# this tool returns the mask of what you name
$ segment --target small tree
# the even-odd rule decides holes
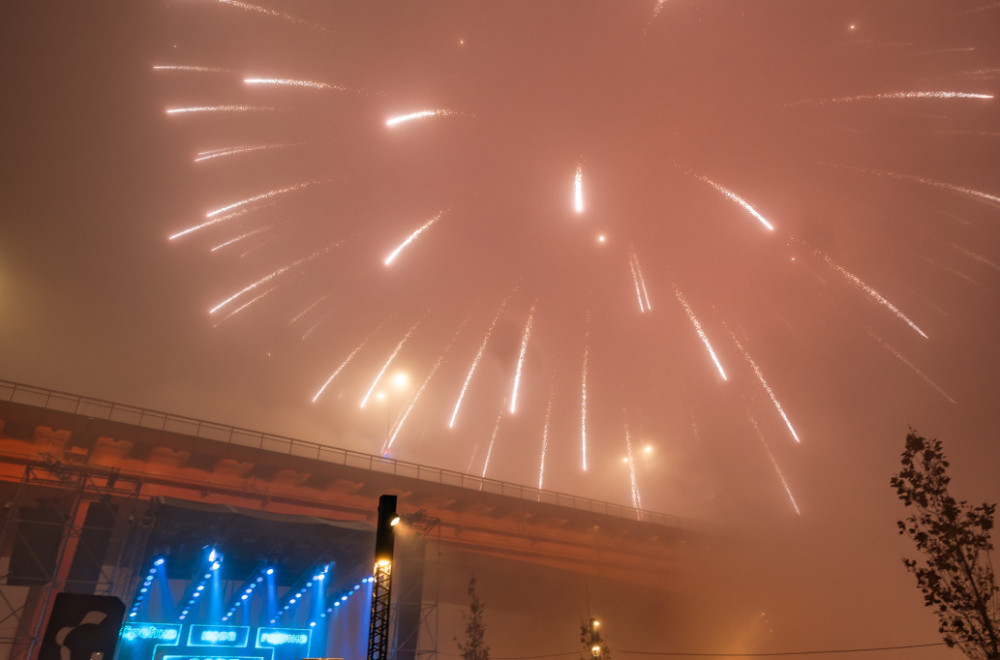
[[[947,492],[950,478],[947,474],[948,463],[938,440],[924,438],[911,429],[907,437],[900,472],[889,482],[906,507],[913,507],[913,514],[898,522],[899,533],[912,539],[925,560],[903,559],[907,571],[915,575],[926,605],[936,611],[940,622],[939,631],[948,647],[957,647],[973,660],[1000,660],[1000,603],[989,554],[993,549],[990,537],[996,504],[972,506],[965,501],[957,501]]]
[[[467,592],[470,598],[469,613],[462,613],[462,619],[465,625],[465,640],[460,642],[456,636],[455,640],[463,660],[489,660],[490,649],[485,639],[486,627],[484,619],[484,606],[479,599],[476,589],[476,579],[473,574],[470,579]]]

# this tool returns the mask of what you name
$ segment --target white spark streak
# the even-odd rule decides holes
[[[284,148],[292,146],[297,146],[303,143],[287,143],[283,144],[263,145],[249,145],[228,147],[209,150],[199,152],[193,162],[202,162],[228,156],[250,153],[264,150]]]
[[[456,114],[452,111],[443,109],[429,109],[396,116],[387,119],[385,123],[387,127],[392,127],[400,124],[422,119],[433,117],[442,117]]]
[[[754,430],[766,453],[782,485],[791,504],[797,515],[802,515],[794,496],[784,476],[776,459],[771,451],[760,430],[756,419],[748,412],[748,416],[753,426]]]
[[[393,428],[382,449],[382,454],[387,455],[391,452],[392,446],[411,412],[415,407],[420,397],[450,351],[456,340],[468,322],[469,317],[467,316],[452,337],[450,341],[429,372],[421,386],[417,390],[410,403],[398,420]]]
[[[487,344],[493,333],[501,314],[507,303],[508,297],[501,303],[491,324],[485,335],[477,353],[471,364],[457,400],[451,417],[448,424],[449,428],[454,428],[455,422],[462,403],[472,378],[479,365],[485,350]]]
[[[246,309],[253,305],[277,289],[279,286],[272,286],[230,312],[213,324],[213,327],[218,327],[221,323],[226,321]]]
[[[630,256],[629,263],[639,306],[640,313],[645,313],[645,305],[639,281],[635,261],[631,254]]]
[[[323,31],[327,29],[318,24],[309,22],[290,14],[285,13],[272,9],[255,5],[239,0],[215,0],[221,4],[227,5],[238,8],[251,13],[255,13],[281,19],[294,24],[305,26]]]
[[[759,381],[769,396],[774,406],[786,425],[793,438],[797,444],[801,442],[793,426],[776,396],[772,389],[767,382],[761,370],[756,363],[733,334],[733,339],[739,349],[743,354],[745,359],[752,368]]]
[[[633,507],[636,512],[637,519],[639,519],[642,506],[641,499],[637,483],[634,457],[632,448],[630,432],[627,423],[625,426],[625,439],[627,454],[627,461],[630,473],[631,491]]]
[[[332,248],[340,244],[334,243],[321,249],[306,257],[302,257],[273,271],[267,275],[241,289],[213,307],[209,310],[209,314],[214,314],[221,309],[245,294],[250,292],[271,281],[285,273],[298,267],[314,259],[327,252]]]
[[[554,397],[554,387],[550,387],[550,390],[545,419],[543,428],[541,452],[539,470],[538,489],[541,490],[543,486],[545,463],[548,447],[548,441],[552,409]]]
[[[400,244],[384,259],[384,265],[388,266],[392,264],[401,251],[411,243],[421,234],[425,231],[442,217],[443,213],[440,213],[430,219],[423,225],[414,231]]]
[[[316,181],[309,181],[289,186],[288,186],[263,193],[235,202],[206,213],[206,218],[210,219],[226,212],[250,205],[263,200],[267,200],[283,194],[300,190],[316,183]]]
[[[708,338],[702,328],[692,309],[676,284],[674,283],[675,296],[684,308],[696,331],[703,344],[707,350],[719,373],[724,381],[728,380],[724,370]]]
[[[885,341],[871,330],[866,327],[866,332],[884,348],[910,369],[930,386],[948,400],[951,404],[958,404],[955,400],[929,377],[925,374],[896,349]]]
[[[272,227],[269,226],[265,226],[250,231],[230,239],[211,248],[209,252],[213,253],[243,240],[252,236],[268,230]]]
[[[342,86],[324,82],[296,79],[278,78],[246,77],[243,82],[249,85],[264,85],[318,89],[330,89],[343,92],[346,88]]]
[[[834,261],[829,256],[816,251],[832,269],[838,272],[854,285],[859,288],[875,301],[888,309],[898,318],[903,321],[917,333],[925,339],[929,337],[908,317],[892,303],[853,273]]]
[[[589,355],[590,333],[590,316],[588,311],[588,325],[585,337],[585,344],[583,357],[581,383],[581,441],[582,471],[587,472],[587,384]]]
[[[333,291],[326,293],[318,298],[291,319],[288,324],[290,326],[294,324],[302,318],[308,313],[333,294]]]
[[[890,172],[876,172],[865,170],[861,171],[878,176],[882,175],[892,179],[916,182],[925,185],[963,194],[989,202],[1000,204],[1000,196],[995,195],[965,187],[917,176]]]
[[[578,214],[582,214],[584,210],[583,187],[583,178],[582,165],[578,164],[576,170],[574,181],[574,211]]]
[[[333,372],[316,393],[312,399],[312,403],[315,403],[340,372],[350,363],[358,352],[367,344],[370,339],[379,328],[376,328],[357,346]]]
[[[196,72],[221,73],[233,73],[230,69],[215,67],[192,65],[155,65],[151,68],[156,71],[173,71]]]
[[[704,176],[697,176],[698,179],[713,187],[724,196],[742,207],[748,213],[760,222],[764,227],[770,231],[774,230],[773,225],[751,205],[734,192],[727,188]]]
[[[182,230],[168,237],[168,240],[175,240],[191,233],[245,214],[250,209],[242,209],[242,210],[216,217],[201,223]]]
[[[524,362],[533,324],[533,320],[535,309],[534,304],[529,311],[529,316],[522,335],[520,351],[518,359],[511,391],[510,412],[513,415],[516,411],[516,401]]]
[[[953,91],[900,91],[886,93],[868,94],[808,101],[800,101],[786,104],[786,107],[791,106],[808,104],[813,105],[838,104],[857,102],[885,100],[906,100],[929,99],[947,100],[954,99],[967,99],[990,100],[995,96],[988,94]]]
[[[630,266],[641,313],[651,311],[651,306],[640,264],[636,252],[631,252],[629,256]]]
[[[171,108],[166,109],[165,113],[169,115],[180,114],[210,113],[249,112],[260,112],[275,111],[276,108],[268,106],[225,105],[220,105],[216,106],[195,106]]]
[[[366,407],[368,400],[384,374],[403,346],[419,324],[420,320],[413,324],[404,336],[399,342],[376,376],[366,394],[360,404],[361,409]]]
[[[501,412],[497,417],[485,458],[481,476],[485,478],[491,458],[493,450],[500,426],[503,415],[502,409]]]

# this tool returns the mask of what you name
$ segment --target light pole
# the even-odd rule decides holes
[[[367,660],[386,660],[388,649],[389,619],[390,610],[392,566],[394,546],[394,528],[400,519],[396,512],[397,495],[381,495],[379,499],[376,531],[374,572],[370,618]]]

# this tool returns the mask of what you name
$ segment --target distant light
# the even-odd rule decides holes
[[[316,578],[313,578],[317,580],[321,580],[325,579],[325,575],[324,574],[320,574],[314,577]]]
[[[165,563],[165,559],[163,557],[159,557],[161,558],[157,558],[154,562],[154,566],[160,566],[164,564]]]
[[[310,627],[315,627],[316,625],[316,623],[314,622],[310,622]]]
[[[598,628],[600,625],[600,621],[595,619],[595,620],[592,621],[592,627],[594,628]]]
[[[200,592],[196,592],[193,594],[193,598],[197,598],[200,597],[201,593]]]
[[[147,592],[147,588],[146,587],[142,587],[140,590],[140,593],[145,593]]]
[[[129,614],[130,618],[133,617],[134,617],[138,614],[134,611]]]
[[[245,600],[249,597],[248,596],[247,594],[243,594],[242,596],[241,594],[241,600]]]
[[[404,372],[397,372],[393,377],[392,382],[393,386],[399,389],[405,388],[408,384],[409,379],[408,375]]]
[[[599,234],[597,237],[597,242],[601,244],[602,244],[606,243],[607,239],[607,238],[605,234]]]
[[[400,523],[401,519],[398,515],[392,518],[390,522],[390,526],[394,527]]]
[[[257,577],[256,582],[258,583],[262,582],[263,578],[261,577]]]
[[[209,573],[208,573],[204,575],[204,578],[207,579],[211,578],[211,574]]]
[[[273,568],[268,568],[266,571],[267,576],[268,575],[272,575],[274,573],[274,569]]]
[[[340,602],[338,601],[334,603],[334,607],[340,607]]]
[[[313,586],[313,582],[312,581],[308,581],[306,585],[307,588]],[[314,578],[315,580],[315,577]]]
[[[346,596],[342,596],[340,600],[342,601],[346,601],[347,600],[347,596],[345,595]]]
[[[596,657],[599,657],[601,653],[601,648],[599,645],[595,645],[591,648],[592,656]]]
[[[201,591],[205,589],[204,585],[200,585],[197,587],[197,591]]]
[[[215,549],[213,548],[210,552],[209,556],[209,560],[210,562],[214,562],[217,558],[217,553]]]
[[[217,570],[219,569],[221,565],[220,562],[216,561],[212,564],[211,569],[213,570]]]
[[[643,453],[649,454],[653,453],[653,449],[652,445],[646,445],[643,449]]]
[[[360,584],[356,584],[354,588],[354,590],[359,590],[360,588]]]

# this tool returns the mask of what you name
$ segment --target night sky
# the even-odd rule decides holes
[[[756,642],[779,650],[935,642],[935,625],[899,560],[908,549],[893,523],[904,512],[888,485],[909,426],[945,441],[959,498],[1000,500],[996,374],[1000,364],[1000,100],[1000,2],[959,0],[547,1],[382,3],[317,0],[255,4],[227,1],[15,0],[0,7],[3,154],[0,176],[0,378],[406,459],[711,522],[741,537],[732,596],[767,614],[769,632],[751,626]],[[897,657],[952,658],[958,653],[933,648]],[[427,110],[435,112],[390,126],[387,120]]]

